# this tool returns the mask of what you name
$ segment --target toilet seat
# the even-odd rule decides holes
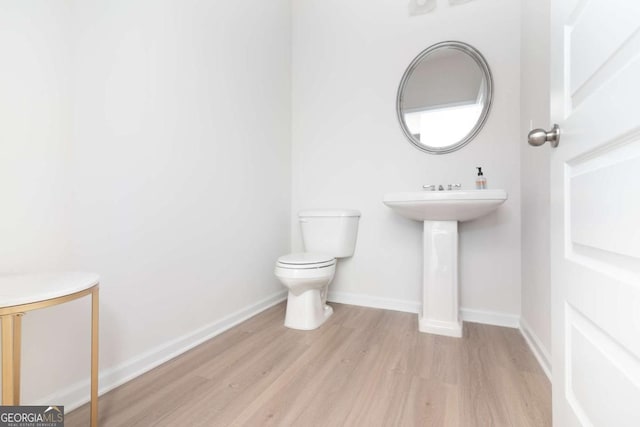
[[[282,256],[278,258],[276,266],[280,268],[293,269],[297,270],[304,269],[315,269],[335,266],[336,262],[336,259],[330,255],[321,253],[305,252],[298,253],[293,253]]]

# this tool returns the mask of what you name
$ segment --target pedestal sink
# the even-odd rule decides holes
[[[405,218],[424,222],[423,251],[424,260],[423,277],[422,309],[419,318],[419,331],[455,337],[462,337],[462,324],[459,314],[458,259],[458,222],[472,220],[490,213],[507,200],[507,193],[503,190],[482,190],[427,191],[391,193],[384,196],[383,203]]]

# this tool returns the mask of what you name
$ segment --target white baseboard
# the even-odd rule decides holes
[[[460,308],[460,314],[463,321],[506,327],[519,329],[544,372],[551,382],[551,360],[550,355],[537,336],[528,325],[524,319],[517,315],[512,314],[489,311],[478,310],[466,308]],[[328,293],[328,300],[331,302],[412,313],[420,313],[420,303],[413,301],[374,297],[366,295],[338,292],[333,291]]]
[[[173,358],[218,335],[249,318],[285,300],[287,296],[285,289],[219,320],[154,348],[121,364],[103,371],[99,374],[99,395],[103,394],[143,374]],[[462,320],[479,323],[519,328],[546,375],[551,379],[550,355],[525,321],[516,315],[462,308],[461,313]],[[415,301],[392,299],[340,292],[329,292],[328,299],[332,302],[413,313],[420,313],[420,303]],[[89,401],[89,380],[88,378],[33,403],[43,405],[52,402],[64,402],[65,411],[69,412]]]
[[[420,311],[421,303],[417,301],[402,300],[341,292],[330,291],[328,295],[328,300],[333,302],[375,308],[391,310],[418,314]],[[460,312],[462,320],[471,322],[501,326],[515,328],[519,328],[519,316],[511,314],[462,308]]]
[[[519,328],[519,321],[520,317],[517,315],[506,313],[465,308],[460,308],[461,320],[470,322],[513,328]]]
[[[522,334],[541,367],[550,381],[552,381],[552,372],[551,357],[549,352],[545,347],[529,325],[522,317],[520,320],[520,330]]]
[[[412,313],[419,313],[420,309],[420,303],[413,301],[369,296],[367,295],[330,291],[328,294],[328,299],[330,302],[367,307]]]
[[[208,325],[158,346],[136,357],[130,359],[114,367],[101,371],[99,375],[99,395],[103,394],[145,373],[167,361],[220,334],[249,318],[273,306],[286,299],[287,291],[283,290]],[[64,402],[65,412],[69,412],[89,401],[89,379],[87,378],[34,403],[36,405],[43,405],[53,402]]]

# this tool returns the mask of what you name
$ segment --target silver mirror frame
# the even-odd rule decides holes
[[[414,146],[420,150],[432,154],[446,154],[459,150],[470,142],[480,131],[487,120],[492,103],[493,93],[493,78],[487,62],[483,56],[478,50],[466,43],[457,41],[444,41],[433,45],[422,51],[410,64],[403,75],[397,92],[396,107],[397,116],[402,130],[405,135]],[[410,76],[423,59],[435,51],[443,48],[455,49],[465,53],[471,57],[481,69],[486,80],[487,94],[485,105],[476,124],[471,130],[463,139],[456,143],[442,148],[430,147],[422,143],[413,136],[406,125],[401,108],[404,89]]]

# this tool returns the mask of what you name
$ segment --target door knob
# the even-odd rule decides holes
[[[551,131],[546,131],[543,129],[535,129],[529,132],[528,137],[528,143],[533,146],[539,146],[543,144],[548,141],[553,148],[557,147],[559,143],[560,137],[560,126],[555,123]]]

